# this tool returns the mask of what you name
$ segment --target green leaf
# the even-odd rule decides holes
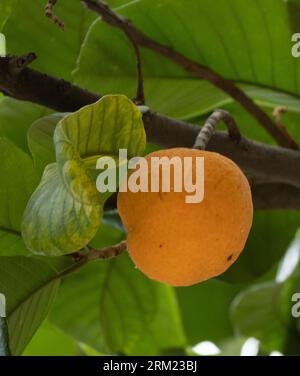
[[[65,31],[64,33],[44,15],[45,0],[39,0],[32,1],[29,7],[26,1],[19,0],[3,31],[6,36],[8,44],[8,53],[14,55],[22,55],[24,52],[33,51],[37,54],[38,58],[32,65],[34,67],[46,73],[54,75],[69,80],[76,61],[81,44],[90,25],[96,16],[91,12],[85,9],[82,5],[80,1],[67,1],[63,5],[59,1],[55,7],[55,13],[59,18],[65,22]],[[47,43],[44,42],[46,37]]]
[[[46,319],[42,325],[41,325],[28,345],[22,355],[25,356],[72,356],[79,355],[79,347],[77,343],[70,337],[66,335],[52,325],[51,325]]]
[[[22,239],[21,234],[21,233],[10,231],[12,230],[0,230],[0,256],[28,256],[30,255]]]
[[[254,215],[254,219],[252,228],[244,250],[236,262],[232,265],[228,271],[223,274],[221,278],[226,281],[240,283],[250,281],[262,276],[270,270],[280,259],[284,255],[285,251],[294,237],[295,232],[299,226],[300,220],[299,212],[293,211],[276,210],[268,211],[261,211],[257,210]]]
[[[289,3],[278,0],[260,0],[256,1],[222,0],[208,4],[207,0],[162,0],[158,2],[144,0],[139,2],[135,2],[120,11],[151,38],[173,48],[194,60],[207,66],[235,81],[250,96],[256,100],[258,104],[270,107],[281,105],[288,105],[290,111],[299,111],[299,97],[288,94],[299,94],[299,88],[296,84],[300,74],[300,60],[292,58],[290,41],[293,26],[290,17],[296,11],[290,9]],[[187,73],[170,61],[147,50],[142,50],[144,79],[147,104],[153,109],[174,117],[186,119],[195,117],[232,102],[228,96],[208,83]],[[101,93],[123,93],[131,97],[135,95],[136,79],[134,51],[123,33],[99,20],[92,25],[80,52],[77,68],[74,73],[76,83],[99,93],[99,81]],[[281,25],[273,31],[275,24]],[[158,25],[169,25],[162,28]],[[238,123],[242,127],[247,125]]]
[[[0,6],[0,31],[1,31],[5,24],[12,10],[13,6],[14,4],[15,6],[15,0],[2,0]]]
[[[0,356],[8,356],[10,355],[9,342],[7,325],[6,318],[0,316]]]
[[[1,183],[0,184],[0,204],[1,208],[0,217],[0,256],[28,255],[29,253],[21,237],[20,229],[22,216],[30,196],[34,190],[38,183],[38,178],[33,166],[32,161],[28,155],[8,140],[0,138],[0,153],[5,156],[2,161],[0,168]]]
[[[166,351],[181,348],[186,344],[175,295],[173,289],[167,286],[153,282],[136,269],[127,255],[123,255],[111,260],[94,262],[84,267],[77,273],[64,280],[53,309],[50,315],[50,321],[78,341],[88,345],[98,352],[109,354],[116,353],[131,355],[156,355]],[[105,224],[100,229],[92,244],[96,248],[100,248],[115,244],[124,238],[124,233],[112,226]]]
[[[24,215],[22,233],[26,246],[36,254],[59,255],[76,251],[85,246],[95,235],[100,225],[103,206],[103,198],[97,190],[89,169],[95,169],[98,158],[102,156],[109,155],[118,159],[120,149],[127,149],[129,157],[142,154],[145,147],[145,134],[140,111],[130,100],[123,96],[106,96],[96,103],[85,107],[73,114],[67,116],[58,123],[54,135],[54,144],[57,163],[49,165],[44,172],[41,183],[31,198]]]
[[[57,279],[57,272],[42,261],[24,257],[1,257],[0,262],[0,291],[6,296],[7,304],[7,316],[11,350],[13,355],[20,355],[30,340],[37,329],[46,316],[48,312],[59,285],[59,279]]]
[[[58,256],[67,253],[71,253],[84,247],[95,234],[100,224],[102,214],[103,202],[99,193],[93,181],[90,177],[80,161],[71,160],[65,164],[62,176],[57,164],[52,164],[47,167],[42,178],[42,181],[30,200],[28,204],[24,216],[22,233],[27,248],[36,254]]]
[[[279,267],[275,281],[254,285],[237,296],[232,305],[232,318],[235,326],[239,333],[245,336],[251,336],[260,340],[264,348],[270,351],[277,350],[281,351],[287,354],[292,354],[299,353],[300,345],[300,335],[295,332],[296,321],[293,319],[291,311],[292,303],[291,299],[293,294],[298,291],[299,283],[300,239],[298,235],[292,244],[286,254]]]
[[[35,167],[41,176],[47,165],[55,162],[56,161],[54,144],[53,137],[56,126],[61,119],[66,115],[64,114],[53,114],[41,118],[35,121],[31,126],[28,132],[28,146],[34,160]]]
[[[5,156],[2,161],[0,168],[1,183],[0,186],[0,205],[2,209],[0,216],[0,225],[1,229],[6,228],[16,231],[20,229],[21,220],[27,201],[35,187],[37,183],[37,178],[34,171],[32,161],[29,156],[19,149],[9,141],[4,139],[0,139],[0,147],[1,155]]]
[[[229,308],[233,299],[241,289],[243,285],[232,285],[216,280],[211,280],[186,288],[176,288],[181,315],[189,345],[194,345],[202,341],[206,341],[219,342],[233,335],[233,329],[229,313]],[[201,302],[201,304],[195,304],[195,302]]]
[[[133,264],[125,254],[115,259],[107,262],[99,261],[84,267],[80,272],[64,281],[51,315],[51,321],[65,332],[101,352],[113,354],[140,355],[156,355],[171,348],[179,348],[184,346],[184,340],[174,293],[171,288],[153,282],[136,270]]]
[[[23,150],[28,153],[27,138],[27,132],[32,122],[41,117],[46,115],[49,111],[41,106],[34,104],[26,102],[19,101],[12,98],[6,97],[0,97],[0,137],[6,138],[10,140]]]

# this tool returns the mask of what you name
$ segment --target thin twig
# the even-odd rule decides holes
[[[113,246],[108,247],[100,249],[89,248],[89,252],[87,256],[88,261],[92,261],[100,259],[109,259],[114,258],[118,256],[123,253],[127,249],[127,245],[126,241],[121,241],[121,242]]]
[[[135,52],[136,59],[137,73],[137,92],[136,96],[133,100],[134,103],[139,106],[145,104],[144,84],[143,82],[142,63],[140,51],[138,44],[137,45],[134,41],[133,45]]]
[[[71,255],[74,262],[71,266],[67,267],[66,269],[59,273],[59,278],[64,278],[69,275],[76,271],[86,264],[100,259],[105,260],[114,258],[122,254],[127,249],[127,245],[126,241],[122,241],[114,246],[107,247],[100,249],[96,249],[88,247],[87,251],[83,252],[77,252]]]
[[[292,149],[299,150],[299,145],[297,141],[293,138],[284,124],[282,120],[282,116],[281,115],[288,112],[288,110],[287,108],[282,106],[279,106],[274,109],[273,114],[277,127],[280,128],[280,129],[290,141],[291,145],[293,145]]]
[[[228,129],[229,136],[232,141],[236,143],[240,142],[242,137],[237,125],[235,121],[231,115],[227,112],[223,110],[215,110],[211,116],[207,120],[205,124],[202,128],[197,137],[193,148],[203,150],[205,150],[210,140],[214,134],[216,130],[217,125],[220,121],[224,121]]]
[[[63,21],[60,20],[54,13],[54,6],[56,5],[57,1],[58,0],[47,0],[47,2],[45,8],[45,15],[55,24],[63,31],[64,31],[65,26]]]
[[[176,64],[180,66],[188,72],[200,77],[208,81],[218,88],[225,92],[243,106],[245,110],[253,116],[269,133],[281,146],[292,148],[295,146],[290,139],[286,137],[286,134],[279,129],[273,121],[257,104],[232,82],[226,79],[216,72],[211,69],[192,60],[186,57],[180,53],[169,47],[153,40],[147,36],[133,25],[129,20],[117,14],[108,6],[99,0],[83,0],[87,7],[95,12],[102,17],[103,21],[122,30],[126,30],[140,47],[149,49],[171,60]]]
[[[73,253],[72,256],[75,262],[80,262],[84,260],[88,262],[93,261],[99,259],[108,259],[113,258],[118,256],[122,253],[127,249],[127,245],[126,241],[121,241],[121,242],[115,245],[99,249],[96,249],[89,246],[88,245],[84,251]]]
[[[136,60],[137,78],[137,92],[136,96],[133,100],[134,103],[138,105],[144,105],[145,103],[144,87],[143,82],[142,67],[142,63],[140,49],[139,44],[131,27],[128,27],[129,21],[124,18],[120,18],[121,22],[118,23],[118,27],[122,30],[127,37],[129,41],[132,45],[134,50]],[[113,11],[109,8],[107,4],[101,2],[100,6],[103,10],[102,18],[109,23],[113,22],[115,15]],[[94,11],[97,11],[97,3],[93,0],[84,0],[83,2],[86,7]]]

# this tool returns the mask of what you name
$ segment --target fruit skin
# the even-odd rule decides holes
[[[124,225],[128,231],[128,237],[127,241],[129,254],[138,269],[152,279],[175,286],[189,286],[216,276],[223,273],[239,256],[244,247],[252,224],[253,214],[253,207],[250,187],[247,179],[237,165],[229,159],[217,153],[184,148],[177,148],[158,151],[150,154],[146,158],[149,166],[151,157],[190,157],[203,156],[205,168],[204,183],[204,198],[202,202],[195,204],[185,203],[186,192],[136,192],[120,192],[118,196],[118,209]],[[148,168],[149,185],[150,187],[150,168]],[[171,170],[171,181],[173,181],[173,175]]]

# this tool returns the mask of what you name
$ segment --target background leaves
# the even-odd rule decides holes
[[[59,286],[59,280],[56,280],[57,272],[51,268],[44,262],[23,257],[2,257],[0,265],[0,291],[6,296],[7,306],[7,316],[11,350],[14,355],[21,354],[23,350],[39,326],[46,316]]]
[[[20,236],[20,219],[31,194],[36,187],[47,165],[56,162],[53,134],[57,123],[67,114],[53,114],[43,107],[2,96],[0,100],[0,152],[3,157],[0,167],[0,258],[0,291],[7,295],[9,312],[8,322],[13,354],[20,354],[30,341],[25,354],[29,355],[114,353],[160,354],[182,352],[185,346],[208,340],[216,342],[223,354],[239,354],[247,336],[255,336],[261,340],[263,354],[276,348],[285,353],[299,353],[299,324],[290,318],[291,293],[299,289],[290,278],[277,282],[276,271],[280,259],[299,225],[299,213],[286,211],[261,211],[256,213],[253,230],[243,255],[220,280],[212,280],[187,289],[173,289],[150,281],[136,270],[126,255],[113,261],[91,264],[64,280],[50,317],[51,321],[40,326],[51,307],[58,288],[61,271],[69,261],[62,257],[54,259],[32,257]],[[296,139],[300,140],[299,121],[299,85],[300,73],[299,60],[291,57],[291,34],[299,31],[300,1],[262,0],[220,0],[213,2],[206,0],[144,0],[140,1],[110,0],[110,4],[115,6],[149,36],[168,45],[233,80],[271,116],[274,108],[281,104],[289,109],[281,118]],[[0,7],[0,28],[6,34],[8,53],[21,54],[33,51],[39,56],[32,67],[77,83],[100,94],[124,94],[131,98],[136,94],[136,76],[133,50],[122,33],[98,20],[93,24],[95,14],[85,11],[79,2],[58,2],[55,13],[65,21],[66,33],[62,32],[43,15],[45,0],[26,2],[19,0],[2,0]],[[201,124],[213,108],[221,107],[231,112],[245,136],[265,142],[274,142],[240,105],[205,81],[193,77],[165,59],[143,49],[142,53],[147,103],[152,109],[174,117]],[[98,155],[96,125],[89,142],[87,136],[82,143],[77,143],[78,129],[73,123],[71,137],[84,166],[94,179],[92,164]],[[119,232],[122,227],[115,213],[105,217],[91,244],[99,247],[118,242],[124,235]],[[113,151],[113,131],[106,131],[100,155]],[[136,139],[136,133],[119,135]],[[52,183],[56,190],[60,176]],[[87,157],[90,152],[95,154],[91,160]]]
[[[8,356],[10,355],[9,342],[7,325],[6,320],[4,317],[0,317],[0,356]]]
[[[291,245],[280,265],[275,281],[271,282],[254,285],[237,296],[232,306],[232,318],[239,333],[244,335],[258,338],[266,350],[278,350],[288,354],[297,354],[300,342],[300,337],[299,333],[295,333],[296,320],[292,317],[291,311],[293,303],[291,299],[293,294],[298,291],[299,285],[300,237],[298,233],[295,240]]]

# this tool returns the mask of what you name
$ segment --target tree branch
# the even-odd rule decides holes
[[[269,183],[251,184],[250,180],[254,208],[260,210],[300,210],[300,189],[296,187],[287,184],[275,183]],[[108,199],[105,204],[105,210],[111,210],[116,209],[117,205],[117,194],[113,194]]]
[[[198,76],[208,81],[216,87],[225,92],[242,105],[247,112],[257,120],[278,143],[279,145],[294,149],[299,149],[298,145],[292,142],[291,138],[287,136],[259,106],[239,88],[233,83],[211,69],[194,61],[187,58],[183,55],[169,47],[151,39],[133,25],[130,21],[111,10],[110,7],[99,0],[83,0],[83,3],[90,9],[99,15],[103,21],[124,31],[125,30],[138,45],[151,50],[171,60],[176,64],[191,74]]]
[[[284,184],[260,184],[252,186],[252,193],[253,201],[255,209],[284,209],[295,210],[300,209],[300,189],[296,187]]]
[[[241,137],[241,142],[237,144],[233,143],[226,133],[217,131],[208,146],[208,150],[219,152],[233,160],[247,173],[268,182],[284,183],[300,187],[300,152],[264,144]],[[82,89],[63,80],[49,76],[27,67],[18,74],[12,74],[9,68],[11,57],[2,57],[0,61],[0,90],[17,99],[37,103],[61,112],[73,112],[86,105],[96,102],[101,96]],[[155,112],[149,111],[143,114],[143,119],[148,141],[163,147],[192,147],[199,132],[199,127],[185,122],[176,120]]]

